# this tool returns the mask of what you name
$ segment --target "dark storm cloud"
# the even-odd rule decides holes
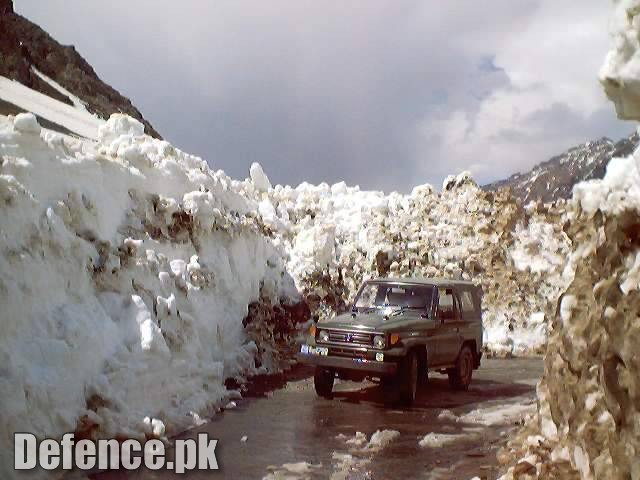
[[[42,26],[61,42],[75,44],[103,79],[129,97],[164,136],[181,149],[204,156],[213,168],[221,168],[234,177],[246,177],[250,163],[260,161],[274,183],[333,182],[342,180],[368,188],[408,191],[414,183],[439,182],[444,174],[470,167],[476,156],[456,149],[478,135],[477,114],[491,97],[512,87],[509,66],[501,63],[500,51],[531,24],[544,2],[536,0],[481,2],[368,1],[360,2],[278,1],[262,2],[222,1],[213,2],[156,0],[95,2],[80,0],[18,0],[16,9]],[[612,129],[611,115],[605,120],[577,115],[541,105],[540,120],[530,111],[513,132],[540,140],[538,129],[562,119],[562,132],[572,139],[579,128],[592,134],[599,128]],[[534,162],[533,153],[512,166],[497,158],[495,175],[506,176],[515,168]],[[484,163],[491,166],[490,143],[476,141]],[[482,138],[509,142],[507,129],[498,128]],[[463,126],[455,121],[456,112],[464,112]],[[436,121],[445,131],[428,130]],[[460,138],[454,144],[445,138]]]

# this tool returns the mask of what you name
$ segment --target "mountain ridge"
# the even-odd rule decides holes
[[[615,142],[606,137],[591,141],[575,146],[536,165],[527,172],[514,174],[504,179],[487,184],[481,187],[486,190],[495,190],[505,187],[509,187],[513,195],[524,204],[534,201],[540,201],[546,203],[570,198],[575,184],[583,181],[603,178],[606,171],[606,166],[612,158],[631,155],[640,142],[640,138],[637,131]]]

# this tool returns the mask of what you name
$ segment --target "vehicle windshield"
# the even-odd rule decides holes
[[[426,310],[432,303],[432,298],[434,290],[432,286],[409,285],[382,283],[367,283],[363,288],[354,303],[354,307],[359,310],[378,309],[385,307],[391,307]]]

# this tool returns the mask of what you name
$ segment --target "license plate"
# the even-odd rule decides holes
[[[326,347],[316,347],[304,344],[305,345],[301,345],[301,353],[304,354],[316,355],[327,356],[328,354],[328,348]]]

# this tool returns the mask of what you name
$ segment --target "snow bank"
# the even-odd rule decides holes
[[[530,478],[640,479],[640,358],[637,351],[640,340],[640,182],[640,150],[636,150],[631,156],[610,160],[604,179],[585,182],[575,185],[568,211],[568,233],[573,247],[565,270],[571,281],[561,298],[545,357],[545,373],[538,387],[538,409],[535,421],[528,424],[501,455],[509,467],[503,479],[520,478],[520,473],[526,471]],[[615,2],[612,46],[601,72],[601,80],[620,117],[640,119],[640,76],[638,50],[640,1],[620,0]]]
[[[255,371],[255,357],[260,357],[263,372],[270,367],[268,337],[274,333],[255,315],[247,329],[242,325],[250,304],[287,306],[299,300],[292,278],[286,273],[285,252],[266,232],[255,203],[239,192],[251,186],[210,170],[202,159],[182,153],[167,143],[143,135],[141,123],[117,114],[99,129],[98,143],[76,140],[40,128],[31,113],[0,119],[0,200],[3,212],[0,218],[0,323],[3,329],[0,338],[0,396],[1,466],[12,465],[12,431],[31,431],[42,437],[55,437],[70,430],[107,437],[157,435],[184,429],[227,394],[223,379]]]
[[[511,445],[512,457],[534,456],[533,465],[540,463],[546,467],[538,469],[539,478],[564,477],[573,474],[584,479],[635,478],[640,474],[640,409],[638,400],[640,389],[640,358],[636,352],[640,337],[640,266],[639,222],[640,198],[636,192],[640,177],[637,166],[640,159],[640,152],[636,151],[631,157],[612,160],[603,179],[579,184],[575,188],[570,210],[569,234],[573,247],[566,270],[573,272],[573,279],[560,301],[556,321],[550,333],[545,360],[545,374],[538,388],[538,410],[535,422],[529,425]],[[526,438],[537,435],[543,440],[534,444],[527,443]],[[510,468],[505,478],[514,478],[517,465]]]

